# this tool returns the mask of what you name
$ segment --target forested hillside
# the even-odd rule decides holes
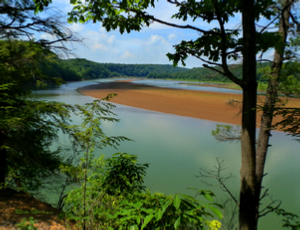
[[[182,80],[203,81],[210,81],[227,82],[231,82],[228,78],[221,74],[216,72],[216,71],[203,67],[198,67],[200,68],[193,68],[186,71],[175,72],[171,73],[152,73],[148,75],[149,78],[153,78],[162,79],[166,78]],[[233,64],[229,66],[229,67],[233,74],[239,78],[243,77],[242,76],[242,66],[239,64]],[[262,78],[263,73],[259,70],[268,66],[267,62],[263,64],[257,64],[257,80],[260,81],[264,81],[266,80]]]
[[[44,69],[43,67],[43,72],[48,76],[55,77],[59,77],[66,81],[80,80],[85,79],[95,79],[99,78],[120,77],[151,77],[152,74],[158,75],[169,74],[179,72],[185,72],[189,70],[187,68],[175,67],[171,65],[147,64],[124,64],[102,63],[98,63],[94,62],[84,59],[79,59],[70,59],[64,60],[58,59],[54,62],[49,63]]]
[[[221,74],[207,68],[202,67],[190,69],[181,67],[174,67],[171,65],[149,64],[127,64],[105,63],[100,63],[89,61],[90,60],[75,58],[77,59],[69,59],[65,60],[59,59],[46,65],[43,65],[43,72],[48,76],[61,78],[66,81],[73,81],[87,79],[93,79],[115,77],[138,77],[158,79],[172,79],[181,80],[204,81],[212,81],[225,82],[230,80]],[[242,67],[238,64],[234,64],[229,66],[231,70],[236,76],[241,77],[242,73]],[[260,73],[259,69],[264,68],[268,65],[266,64],[258,64],[257,68],[258,70],[257,77],[257,81],[265,81],[262,78],[262,73]]]

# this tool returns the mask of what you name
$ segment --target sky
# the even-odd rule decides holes
[[[102,27],[100,22],[93,23],[89,22],[84,24],[76,23],[65,25],[82,38],[85,44],[78,44],[74,43],[71,48],[78,58],[84,58],[95,62],[106,63],[144,64],[173,64],[165,54],[174,52],[174,45],[179,43],[183,40],[187,40],[196,39],[199,35],[196,31],[185,29],[179,29],[156,23],[151,24],[150,27],[145,27],[139,32],[123,33],[122,36],[118,30],[108,32]],[[171,19],[172,15],[177,12],[177,8],[163,0],[156,3],[156,7],[149,10],[152,14],[161,19],[168,21],[176,22],[183,25],[190,24],[205,29],[214,27],[214,24],[208,24],[199,20],[194,22],[190,20],[186,22],[178,21]],[[72,7],[68,0],[52,0],[51,8],[60,11],[66,21],[67,13],[71,11]],[[202,67],[203,62],[193,57],[189,57],[186,61],[186,68]],[[238,15],[230,21],[227,28],[238,28],[241,24],[240,15]],[[41,34],[41,37],[46,36]]]

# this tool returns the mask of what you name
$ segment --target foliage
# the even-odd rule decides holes
[[[113,77],[138,77],[158,79],[190,80],[197,81],[208,81],[229,82],[228,78],[222,74],[203,67],[188,69],[180,67],[174,67],[170,65],[148,64],[128,64],[106,63],[98,63],[79,58],[65,60],[61,59],[57,59],[42,66],[42,71],[44,75],[53,77],[54,76],[59,77],[66,81],[86,79],[106,78]],[[242,79],[242,65],[238,64],[233,64],[228,66],[237,78]],[[270,65],[266,63],[257,64],[258,71],[257,80],[262,84],[266,82],[267,78],[262,78],[263,72],[259,70],[265,68]],[[217,69],[221,68],[216,67]]]
[[[58,85],[62,83],[62,80],[54,77],[50,78],[44,75],[40,69],[40,64],[47,62],[51,62],[55,56],[55,54],[48,50],[43,48],[42,46],[32,41],[6,40],[0,40],[0,59],[1,63],[0,67],[1,73],[1,77],[0,84],[15,83],[13,89],[11,89],[10,94],[15,94],[15,96],[24,96],[30,94],[30,91],[25,87],[31,84],[53,83]]]
[[[107,165],[106,174],[102,187],[105,188],[107,194],[114,196],[126,196],[131,193],[135,191],[141,192],[145,190],[145,186],[143,186],[143,178],[146,174],[145,169],[150,165],[146,164],[137,164],[137,156],[131,155],[124,153],[115,153],[111,158],[107,159],[106,164]]]
[[[177,67],[175,68],[171,65],[145,64],[125,64],[103,63],[98,63],[90,61],[85,59],[79,58],[75,58],[66,60],[58,59],[56,63],[50,63],[50,68],[43,69],[44,74],[48,76],[58,76],[64,80],[68,81],[72,80],[89,79],[104,78],[121,76],[122,77],[149,77],[152,75],[167,76],[173,76],[172,73],[183,72],[188,70],[185,68],[181,68]]]
[[[293,230],[298,230],[300,229],[300,225],[299,216],[296,215],[292,213],[288,212],[287,213],[284,209],[278,208],[280,209],[275,209],[274,211],[278,216],[282,216],[283,218],[283,223],[282,227],[287,228]],[[272,207],[269,208],[272,209]]]
[[[27,218],[22,219],[22,220],[19,224],[15,225],[18,227],[18,230],[37,230],[36,226],[35,228],[34,226],[35,222],[36,222],[33,217],[29,217],[27,221]]]
[[[61,24],[58,13],[53,16],[53,11],[48,11],[48,17],[42,17],[35,13],[35,6],[32,0],[3,0],[0,5],[0,120],[0,181],[1,187],[8,186],[32,191],[42,186],[45,179],[57,172],[60,165],[67,163],[60,153],[61,149],[51,149],[50,147],[57,138],[58,131],[67,132],[71,135],[66,126],[70,120],[71,113],[77,108],[62,103],[37,101],[30,98],[32,86],[43,86],[47,84],[59,85],[63,82],[60,78],[46,76],[41,69],[56,58],[58,54],[68,54],[68,49],[63,43],[69,41],[79,41],[72,32]],[[49,40],[44,38],[36,39],[35,34],[42,33],[48,36]]]
[[[239,141],[241,137],[241,128],[240,126],[236,126],[235,128],[231,125],[217,124],[215,130],[212,130],[212,134],[219,142],[226,141]]]
[[[59,153],[59,149],[55,150],[49,150],[53,140],[57,139],[57,129],[64,129],[64,125],[69,119],[73,108],[62,103],[37,101],[28,98],[30,94],[28,86],[31,84],[37,84],[51,80],[44,76],[39,69],[39,62],[51,58],[50,52],[39,45],[31,41],[8,40],[10,41],[1,41],[0,56],[1,63],[0,66],[0,117],[1,121],[0,126],[1,132],[0,136],[1,166],[1,183],[4,183],[4,174],[10,187],[16,183],[19,188],[29,189],[27,188],[36,189],[40,184],[43,179],[53,172],[54,169],[58,169],[58,165],[63,161]],[[51,79],[55,84],[59,84],[60,79]]]
[[[283,119],[279,122],[274,125],[274,127],[279,127],[282,131],[287,132],[291,135],[297,137],[296,141],[297,140],[300,141],[299,139],[300,133],[300,123],[299,125],[300,109],[298,108],[286,108],[288,109],[282,108],[277,108],[274,115],[277,116],[282,116]]]
[[[212,226],[218,222],[205,221],[205,217],[213,217],[211,212],[222,219],[222,214],[216,207],[215,203],[206,204],[189,196],[183,195],[176,195],[152,194],[148,191],[145,192],[144,181],[145,171],[149,164],[141,164],[137,163],[137,157],[126,153],[117,153],[105,161],[103,155],[95,159],[93,152],[95,147],[101,148],[107,145],[115,146],[120,141],[129,139],[122,137],[107,137],[103,138],[103,134],[100,128],[100,120],[116,121],[116,119],[108,117],[103,117],[103,115],[112,114],[109,110],[104,110],[95,102],[87,105],[82,114],[83,118],[82,124],[78,126],[71,126],[72,130],[75,130],[74,135],[78,140],[84,151],[84,156],[81,160],[80,164],[76,166],[66,166],[61,168],[62,172],[69,174],[77,180],[79,186],[69,192],[65,201],[66,214],[68,218],[76,221],[85,229],[120,229],[124,228],[139,229],[148,229],[157,228],[170,229],[191,226],[202,230],[205,224]],[[198,194],[202,195],[207,199],[212,202],[212,192],[208,191],[198,191]],[[106,104],[110,110],[111,105],[112,104]],[[114,95],[108,95],[109,98]]]
[[[36,7],[33,0],[1,0],[0,11],[1,15],[0,20],[0,40],[11,40],[15,39],[26,40],[34,41],[34,43],[39,45],[45,49],[54,51],[58,54],[62,55],[66,54],[70,54],[70,50],[64,45],[64,42],[78,42],[81,40],[73,34],[67,27],[63,26],[63,24],[60,20],[61,16],[59,12],[57,11],[46,9],[48,17],[41,17],[41,15],[36,13]],[[36,33],[48,35],[47,39],[43,38],[37,39],[33,39]]]
[[[299,90],[300,82],[299,84],[300,78],[300,66],[298,62],[294,61],[294,62],[290,61],[283,63],[283,64],[280,77],[280,81],[278,87],[278,92],[287,96],[299,95],[300,94]],[[272,66],[266,66],[261,68],[257,71],[261,74],[261,80],[266,81],[275,77],[273,76],[272,75],[273,71],[271,67]]]
[[[178,194],[172,195],[166,195],[159,193],[151,194],[148,190],[142,191],[140,186],[135,186],[143,183],[143,178],[147,164],[137,164],[136,160],[136,156],[123,153],[119,153],[104,161],[104,156],[97,158],[92,158],[89,165],[86,192],[86,199],[87,215],[85,216],[83,212],[83,192],[84,188],[83,184],[78,188],[73,189],[68,195],[66,199],[66,214],[68,218],[75,220],[83,225],[85,220],[85,226],[89,229],[151,229],[155,228],[172,229],[187,229],[188,225],[194,229],[204,229],[204,226],[208,226],[212,229],[219,229],[220,225],[218,221],[209,221],[207,217],[213,217],[212,213],[219,218],[223,218],[221,212],[217,209],[218,205],[214,203],[207,204],[192,197]],[[135,170],[132,174],[137,176],[131,177],[124,177],[123,171],[118,167],[121,162],[124,169],[128,171],[128,169]],[[213,193],[209,191],[200,191],[196,192],[212,202]],[[82,159],[81,163],[77,168],[77,177],[83,179],[84,175],[82,169],[85,159]],[[112,177],[112,171],[115,176],[113,183],[107,183],[106,180]],[[125,191],[120,189],[126,188]]]
[[[116,219],[118,224],[123,227],[130,227],[133,229],[204,229],[205,224],[210,227],[218,223],[219,228],[221,227],[218,221],[211,222],[205,219],[212,215],[208,210],[212,211],[218,218],[222,218],[221,212],[216,208],[214,203],[206,204],[190,196],[178,194],[172,195],[166,195],[159,193],[151,194],[148,190],[144,193],[134,193],[131,197],[124,199],[119,203],[117,211],[113,215],[109,215],[109,218]],[[198,191],[211,201],[212,201],[211,197],[212,193],[207,191]]]

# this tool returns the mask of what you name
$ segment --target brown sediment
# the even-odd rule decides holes
[[[231,99],[238,101],[242,101],[242,95],[238,94],[211,92],[165,88],[133,83],[129,81],[116,81],[86,86],[79,89],[82,94],[101,99],[110,93],[115,93],[119,95],[115,97],[110,102],[139,108],[171,114],[207,120],[232,124],[241,124],[240,107],[238,106],[234,108],[227,103]],[[286,106],[291,107],[300,107],[300,99],[290,99]],[[258,104],[264,100],[264,96],[258,96]],[[274,117],[275,122],[280,121],[280,117]],[[257,122],[259,122],[259,113]]]
[[[62,220],[59,217],[62,212],[54,208],[50,205],[46,203],[40,201],[34,198],[23,192],[17,192],[14,190],[7,188],[0,191],[0,230],[17,229],[17,225],[24,219],[29,220],[30,217],[34,218],[35,222],[34,226],[38,229],[51,230],[57,230],[78,229],[75,224],[68,221]]]

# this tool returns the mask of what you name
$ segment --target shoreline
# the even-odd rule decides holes
[[[99,99],[105,98],[107,94],[112,93],[118,94],[117,96],[110,100],[110,102],[148,110],[200,119],[236,125],[240,125],[241,123],[240,109],[236,107],[234,108],[226,103],[230,98],[238,101],[242,101],[242,95],[236,94],[192,90],[165,88],[140,84],[132,83],[131,80],[124,80],[122,81],[118,81],[95,84],[79,88],[78,91],[83,94],[89,96]],[[286,106],[300,107],[300,100],[291,98]],[[264,100],[264,96],[258,95],[258,102]],[[275,117],[273,122],[280,122],[280,117]],[[257,116],[258,122],[260,121],[258,112]]]

